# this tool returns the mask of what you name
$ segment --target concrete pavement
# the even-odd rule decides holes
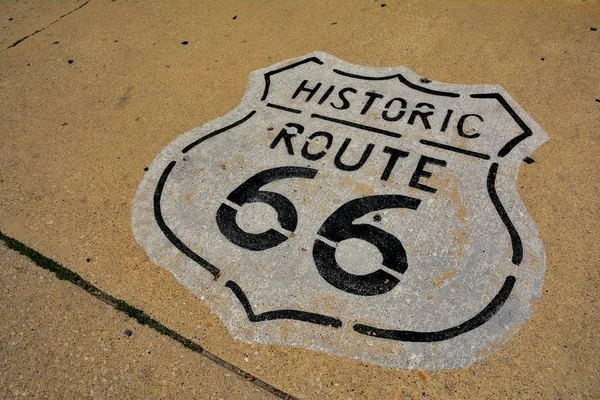
[[[0,67],[0,231],[71,270],[106,293],[138,309],[227,362],[290,395],[303,398],[600,398],[598,291],[598,165],[600,118],[599,2],[417,2],[206,2],[88,1],[2,3]],[[131,228],[132,200],[145,169],[161,149],[183,132],[222,115],[237,105],[243,95],[250,71],[320,49],[352,63],[374,66],[405,66],[434,80],[468,84],[498,84],[504,87],[547,132],[551,140],[533,154],[534,164],[521,166],[518,190],[539,229],[547,252],[547,270],[542,297],[532,317],[509,342],[488,359],[456,371],[397,370],[293,347],[238,343],[205,304],[177,282],[171,274],[151,262],[134,239]],[[57,280],[12,251],[1,248],[2,272],[0,364],[4,397],[36,397],[255,398],[269,397],[268,393],[167,337],[107,307],[78,287]]]

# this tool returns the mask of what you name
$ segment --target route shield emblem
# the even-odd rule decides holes
[[[548,136],[500,86],[442,84],[419,76],[406,68],[369,68],[349,64],[324,53],[318,52],[251,73],[249,86],[240,105],[226,115],[179,136],[156,157],[139,186],[134,203],[133,234],[155,263],[169,270],[217,314],[235,338],[246,342],[292,345],[399,368],[438,369],[463,367],[492,353],[532,314],[533,302],[540,297],[545,269],[545,253],[535,225],[516,191],[519,166]]]

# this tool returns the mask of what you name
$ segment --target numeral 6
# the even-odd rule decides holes
[[[353,238],[363,240],[376,246],[383,257],[383,265],[391,270],[401,273],[406,272],[407,266],[406,253],[400,240],[391,234],[377,227],[366,224],[354,224],[353,221],[371,212],[391,208],[406,208],[414,210],[420,205],[420,199],[399,195],[376,195],[351,200],[341,206],[329,216],[320,228],[317,234],[324,238],[336,243]],[[316,238],[313,247],[313,258],[318,271],[323,278],[333,286],[346,292],[366,296],[378,295],[388,292],[399,283],[399,279],[393,275],[381,269],[371,273],[363,275],[352,274],[344,270],[338,263],[335,257],[336,248]]]
[[[265,203],[274,208],[278,215],[278,220],[282,228],[291,232],[295,231],[298,223],[297,211],[291,201],[281,194],[259,189],[267,184],[279,180],[291,178],[300,178],[313,179],[319,170],[310,168],[286,166],[263,171],[251,177],[230,193],[227,199],[238,206],[248,203],[259,202]],[[231,242],[243,248],[254,251],[262,251],[276,246],[287,240],[287,236],[273,229],[257,234],[247,232],[241,229],[236,221],[237,210],[230,206],[223,203],[218,210],[216,216],[216,222],[222,234]]]

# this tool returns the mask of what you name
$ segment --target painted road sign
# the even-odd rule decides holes
[[[207,303],[237,339],[247,342],[293,345],[400,368],[438,369],[463,367],[494,352],[532,314],[532,302],[540,296],[545,268],[545,253],[536,228],[516,190],[519,165],[548,137],[500,86],[444,84],[421,77],[406,68],[371,68],[349,64],[320,51],[253,72],[241,105],[224,116],[179,136],[156,157],[141,183],[134,200],[133,231],[153,261],[171,271],[179,281]]]

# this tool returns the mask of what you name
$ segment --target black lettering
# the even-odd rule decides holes
[[[461,137],[470,138],[476,138],[480,136],[480,134],[478,133],[468,134],[464,132],[463,126],[466,119],[470,117],[474,117],[478,118],[482,123],[485,120],[480,115],[474,114],[465,114],[460,117],[457,127],[458,133]]]
[[[369,157],[374,147],[374,144],[369,143],[365,149],[360,159],[357,163],[353,165],[349,165],[345,164],[341,161],[341,158],[351,142],[351,138],[346,138],[344,142],[338,151],[335,157],[334,163],[337,168],[344,171],[355,171],[361,168],[365,163]]]
[[[248,203],[265,203],[272,207],[278,214],[277,219],[282,228],[290,232],[294,232],[298,223],[298,217],[297,212],[292,202],[282,194],[260,189],[269,183],[290,178],[297,178],[314,179],[318,171],[316,169],[290,166],[285,166],[266,170],[258,173],[247,180],[231,192],[226,199],[240,207]],[[287,236],[273,229],[257,234],[247,232],[241,229],[236,220],[238,210],[223,202],[216,213],[216,221],[220,231],[229,241],[240,247],[253,251],[262,251],[277,246],[287,240]]]
[[[399,208],[416,210],[420,203],[419,199],[398,195],[378,195],[354,199],[342,205],[329,216],[318,231],[318,235],[336,244],[347,239],[358,239],[373,244],[380,252],[383,258],[382,264],[388,269],[397,273],[402,274],[408,269],[408,264],[405,250],[400,240],[393,235],[377,227],[367,224],[358,224],[353,222],[371,212],[387,209]],[[313,246],[313,258],[319,274],[331,285],[345,292],[363,296],[371,296],[383,294],[393,289],[400,281],[397,277],[382,269],[365,275],[356,275],[345,270],[337,261],[335,255],[337,249],[317,238]]]
[[[366,114],[371,107],[375,101],[376,99],[380,99],[384,96],[380,94],[375,92],[366,92],[365,95],[368,96],[368,99],[360,113],[362,115]]]
[[[357,93],[357,90],[353,88],[349,87],[346,88],[342,89],[341,89],[338,94],[339,98],[343,101],[342,105],[338,106],[337,106],[332,102],[330,102],[330,105],[335,108],[340,110],[347,109],[350,107],[350,103],[345,96],[345,93],[348,92]]]
[[[305,101],[308,102],[315,94],[319,89],[321,85],[320,81],[317,85],[312,88],[305,87],[309,80],[304,80],[296,90],[293,95],[291,99],[295,99],[300,93],[304,91],[309,93]]]
[[[447,113],[444,120],[440,131],[443,132],[445,132],[447,128],[451,117],[453,113],[453,110],[449,109],[448,111],[447,109]]]
[[[388,180],[395,165],[399,157],[405,158],[410,154],[404,151],[386,146],[383,150],[384,153],[390,154],[390,157],[381,177],[381,180],[387,181]]]
[[[387,121],[397,121],[401,119],[405,114],[405,111],[402,111],[406,108],[407,104],[406,101],[402,98],[397,97],[399,98],[394,98],[387,102],[387,103],[384,108],[385,108],[382,114],[382,118]],[[400,102],[400,109],[396,115],[394,116],[390,116],[389,113],[389,109],[392,105],[395,102]]]
[[[271,149],[274,149],[283,138],[287,151],[290,155],[294,155],[294,152],[292,143],[291,138],[295,137],[298,134],[302,134],[304,128],[302,125],[294,123],[287,123],[285,126],[296,129],[297,133],[289,133],[285,127],[281,129],[281,130],[277,136],[273,141],[270,146]]]
[[[302,149],[301,153],[304,158],[308,160],[318,160],[323,157],[327,154],[327,150],[329,150],[333,142],[333,137],[329,132],[319,131],[312,134],[305,143]],[[308,147],[311,142],[309,141],[318,137],[322,137],[326,138],[327,142],[324,147],[323,150],[317,153],[311,153],[308,151]]]
[[[333,85],[331,85],[324,94],[318,102],[319,105],[323,104],[324,101],[328,98],[335,88],[335,86]]]
[[[431,111],[424,112],[415,109],[412,112],[407,123],[413,125],[417,116],[422,120],[425,129],[431,129],[431,126],[428,120],[428,118],[435,112]],[[435,109],[435,107],[428,103],[419,103],[415,106],[418,108],[426,107],[431,109]]]
[[[431,193],[435,193],[438,189],[419,183],[420,178],[428,178],[432,176],[432,172],[428,171],[424,169],[427,164],[437,165],[443,167],[447,165],[446,161],[433,158],[422,155],[415,170],[410,181],[409,186],[418,189]]]

